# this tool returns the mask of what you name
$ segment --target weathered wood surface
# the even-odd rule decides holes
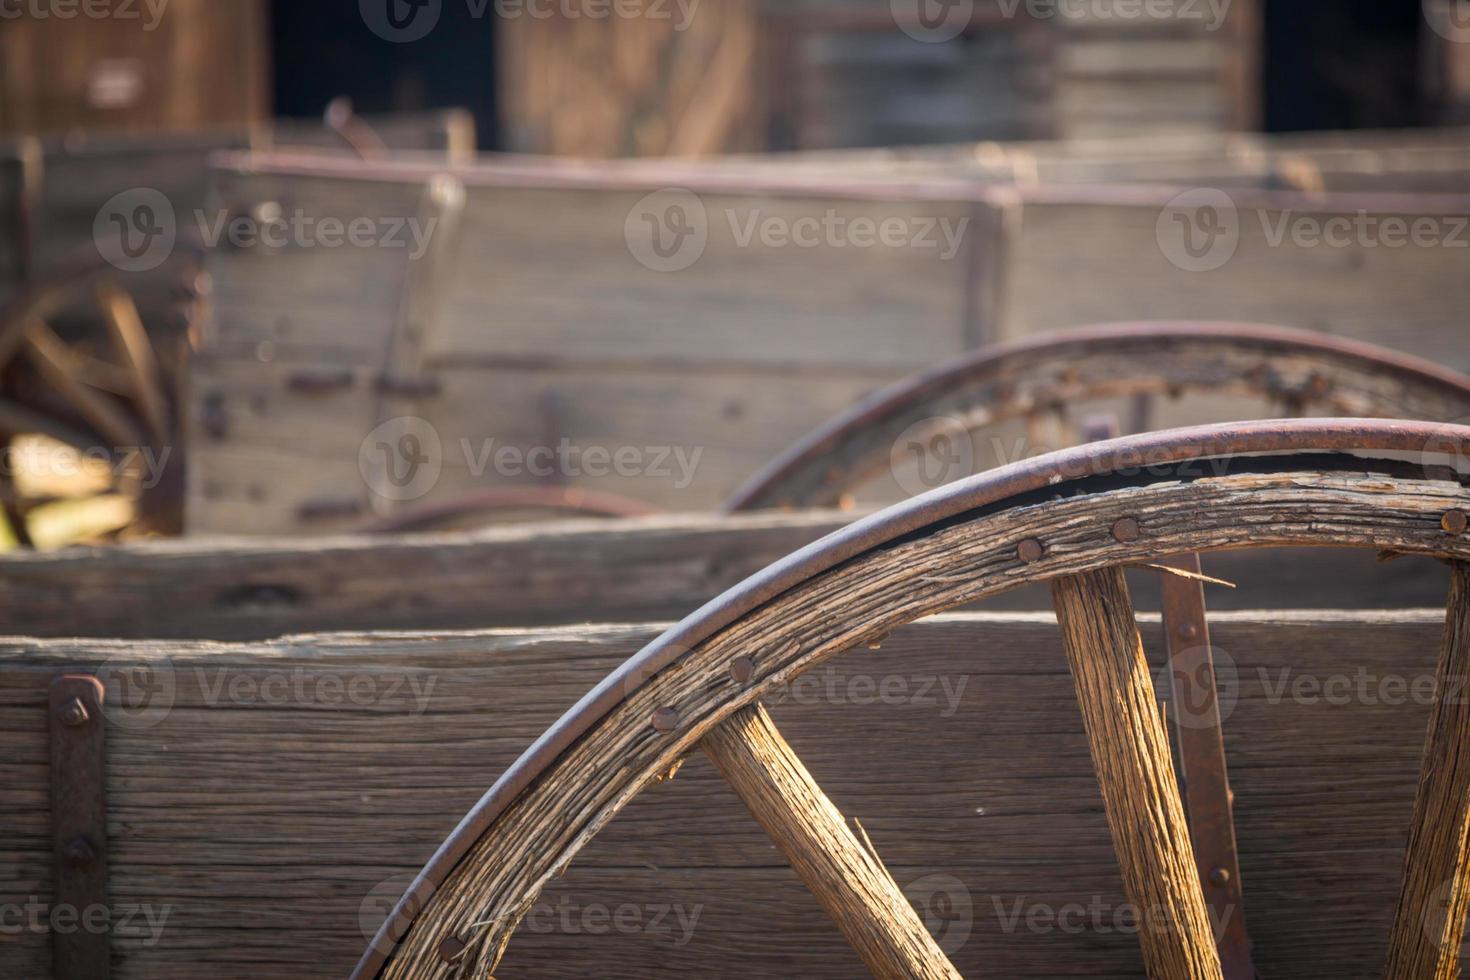
[[[1373,191],[1463,192],[1470,188],[1466,173],[1470,142],[1463,127],[1423,130],[1377,130],[1280,135],[1248,133],[1176,133],[1167,135],[977,143],[733,156],[702,161],[699,166],[757,175],[777,170],[790,177],[815,179],[878,173],[892,178],[959,177],[1025,184],[1120,183],[1165,183],[1185,186],[1291,188],[1307,191]],[[638,163],[639,169],[675,174],[689,167],[676,161]]]
[[[141,709],[108,723],[113,899],[169,912],[154,944],[141,916],[116,944],[119,980],[343,977],[414,871],[495,776],[573,700],[656,633],[657,626],[622,626],[437,636],[319,637],[263,646],[8,641],[0,648],[1,902],[47,901],[50,879],[44,706],[53,674],[107,663],[172,665],[172,708],[150,728]],[[855,650],[774,698],[772,716],[835,804],[861,824],[965,975],[1140,977],[1143,972],[1057,627],[1051,615],[938,617],[898,630],[880,650]],[[1225,729],[1258,964],[1270,975],[1331,978],[1373,975],[1382,962],[1412,807],[1443,613],[1214,614],[1211,625],[1230,699]],[[638,977],[788,975],[856,977],[862,965],[708,761],[696,753],[671,781],[646,790],[550,887],[512,944],[500,975]],[[27,980],[48,976],[48,936],[28,929],[1,939],[0,977]],[[1143,636],[1160,699],[1169,698],[1158,619],[1143,617]],[[364,698],[354,705],[344,693],[354,677]]]
[[[855,829],[825,794],[776,727],[760,703],[747,707],[707,734],[700,746],[723,778],[756,819],[874,976],[886,980],[959,980],[959,975],[917,914],[859,826]]]
[[[209,126],[253,124],[269,114],[269,4],[262,0],[220,4],[204,0],[170,0],[165,4],[142,3],[60,8],[24,4],[8,9],[0,39],[0,135],[31,135],[79,130],[145,131],[164,130],[185,131]]]
[[[1470,368],[1470,352],[1447,339],[1458,335],[1470,284],[1462,273],[1470,246],[1470,196],[1324,195],[1320,197],[1241,191],[1214,200],[1223,232],[1207,236],[1202,226],[1211,215],[1195,209],[1199,201],[1169,210],[1177,191],[1164,188],[1011,188],[992,191],[992,199],[1006,214],[997,262],[1001,272],[987,334],[996,340],[1013,339],[1077,324],[1179,316],[1276,322],[1367,340],[1463,369]],[[1170,217],[1199,222],[1190,228],[1191,246],[1219,245],[1204,268],[1188,268],[1181,224]],[[1428,245],[1411,244],[1405,237],[1393,248],[1386,227],[1402,227],[1404,237],[1416,222],[1427,222]]]
[[[1159,187],[988,188],[970,180],[862,175],[817,180],[719,169],[658,170],[584,164],[541,167],[504,163],[454,170],[467,198],[455,245],[428,259],[442,288],[411,338],[432,390],[383,395],[374,383],[405,328],[399,311],[416,307],[412,225],[440,168],[408,163],[365,168],[300,157],[234,157],[218,174],[220,196],[244,209],[288,203],[311,218],[368,218],[401,231],[393,248],[211,249],[214,308],[191,390],[189,528],[195,532],[333,531],[376,511],[412,505],[375,496],[353,473],[373,426],[385,418],[422,418],[440,437],[443,473],[420,502],[443,500],[468,488],[535,482],[531,474],[469,468],[492,438],[525,452],[561,442],[613,451],[661,446],[703,451],[699,472],[689,485],[557,471],[544,479],[612,491],[674,510],[712,509],[764,461],[855,397],[914,369],[989,343],[1087,323],[1169,318],[1275,322],[1355,337],[1470,367],[1451,344],[1470,290],[1461,265],[1470,241],[1470,196],[1233,192],[1230,256],[1217,268],[1191,272],[1168,205],[1177,192]],[[1430,221],[1439,244],[1389,247],[1384,222]],[[294,373],[350,370],[341,386],[308,394],[289,390]],[[859,248],[849,239],[857,221],[905,230],[911,237]],[[1296,228],[1339,229],[1350,228],[1347,244],[1297,244]],[[664,246],[688,245],[691,264],[663,268],[651,244],[654,231]],[[303,511],[340,513],[338,520],[305,520]]]
[[[496,28],[497,70],[507,146],[515,151],[587,157],[648,156],[694,156],[766,148],[766,73],[763,69],[759,4],[753,0],[730,0],[706,7],[643,0],[612,17],[595,17],[573,7],[550,8],[536,15],[501,17]]]
[[[1430,717],[1403,874],[1384,975],[1391,980],[1431,977],[1435,980],[1453,980],[1460,975],[1460,949],[1470,905],[1470,747],[1470,711],[1465,698],[1447,693],[1470,677],[1470,565],[1453,564],[1445,628],[1435,675],[1438,689],[1447,695],[1436,699]]]
[[[467,533],[389,537],[259,538],[205,538],[0,556],[0,628],[12,635],[260,640],[292,633],[350,629],[455,629],[677,618],[774,561],[855,520],[862,512],[813,511],[732,516],[684,515],[494,527]],[[1265,553],[1246,551],[1205,556],[1205,572],[1238,585],[1237,589],[1209,588],[1212,609],[1405,608],[1443,603],[1443,568],[1422,556],[1384,563],[1367,551],[1306,549]],[[987,610],[1047,610],[1052,607],[1045,588],[1033,587],[985,600]],[[1141,609],[1160,609],[1156,574],[1140,572],[1130,578]]]

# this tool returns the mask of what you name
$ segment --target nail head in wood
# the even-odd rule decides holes
[[[462,957],[467,948],[467,943],[455,936],[447,936],[439,945],[437,952],[441,960],[446,963],[454,963]]]
[[[1216,886],[1222,886],[1230,882],[1231,876],[1229,869],[1222,867],[1214,867],[1209,874],[1209,881]]]
[[[654,729],[662,733],[668,733],[674,731],[678,726],[679,718],[678,713],[675,709],[668,707],[661,707],[654,712],[652,719],[652,725]]]
[[[1115,540],[1121,543],[1130,543],[1138,540],[1141,536],[1141,528],[1137,519],[1132,517],[1126,517],[1118,520],[1112,527],[1112,535]]]
[[[1443,514],[1441,525],[1444,531],[1451,535],[1460,535],[1465,533],[1470,524],[1470,518],[1464,510],[1454,509]]]
[[[743,656],[735,659],[729,669],[730,675],[737,683],[744,684],[750,681],[754,673],[754,662],[751,658]]]
[[[64,860],[73,867],[82,867],[93,863],[97,857],[97,851],[90,841],[84,836],[79,836],[68,843],[63,850]]]
[[[1045,550],[1041,542],[1033,538],[1029,538],[1022,541],[1017,548],[1017,555],[1022,562],[1029,564],[1037,562],[1044,556]]]

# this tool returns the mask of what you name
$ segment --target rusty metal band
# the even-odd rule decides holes
[[[1230,788],[1202,581],[1163,573],[1161,577],[1162,617],[1168,653],[1168,665],[1178,751],[1191,843],[1205,899],[1211,913],[1224,980],[1256,980],[1245,916],[1244,900],[1233,816],[1233,798]],[[1200,556],[1192,554],[1166,560],[1161,563],[1197,575],[1201,572]]]
[[[653,677],[698,644],[770,600],[851,559],[983,509],[1003,507],[1009,500],[1068,482],[1103,476],[1137,478],[1193,460],[1331,454],[1368,461],[1411,460],[1431,464],[1436,472],[1470,482],[1470,426],[1355,419],[1304,419],[1197,427],[1129,437],[1079,447],[995,469],[898,504],[822,538],[764,569],[706,604],[654,640],[600,682],[534,742],[488,790],[431,857],[383,925],[350,976],[355,980],[374,979],[431,894],[514,800],[602,718],[625,700],[640,678]]]
[[[62,675],[50,684],[48,703],[50,746],[51,820],[56,907],[90,920],[107,906],[107,836],[106,832],[104,686],[92,675]],[[52,931],[52,974],[55,980],[107,980],[110,970],[110,930],[78,929]]]

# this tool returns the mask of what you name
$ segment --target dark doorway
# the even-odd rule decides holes
[[[470,109],[476,120],[480,149],[492,149],[498,146],[495,85],[495,5],[456,0],[340,0],[307,3],[302,0],[272,0],[272,35],[274,66],[274,110],[280,116],[318,116],[335,96],[348,96],[359,113],[377,113],[455,107]],[[368,26],[363,8],[366,3],[400,4],[399,16],[412,15],[418,6],[437,12],[437,23],[423,37],[409,41],[388,41]]]
[[[1420,0],[1263,0],[1265,128],[1269,131],[1408,127],[1427,124],[1419,70],[1423,20]]]

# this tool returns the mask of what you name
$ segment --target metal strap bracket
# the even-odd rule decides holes
[[[57,980],[107,980],[110,969],[110,928],[94,926],[108,921],[107,868],[105,725],[102,711],[105,695],[103,684],[92,675],[63,675],[53,680],[49,688],[48,713],[54,888],[53,913],[65,908],[78,927],[52,930],[53,977]]]

